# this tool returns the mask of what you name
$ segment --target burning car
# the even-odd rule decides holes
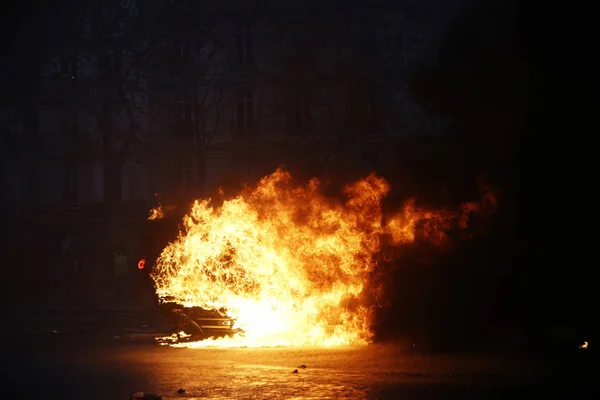
[[[172,342],[177,341],[200,340],[212,337],[215,338],[229,336],[240,331],[233,328],[234,320],[226,315],[225,310],[212,310],[200,307],[187,307],[177,302],[175,298],[171,297],[157,298],[153,283],[149,275],[164,247],[172,237],[176,237],[179,221],[183,216],[176,213],[165,214],[158,208],[151,210],[147,225],[144,229],[145,235],[142,239],[143,256],[138,262],[137,267],[140,273],[148,276],[146,286],[151,289],[161,314],[170,322],[176,336],[165,339]]]
[[[371,282],[382,246],[398,246],[412,244],[418,237],[437,243],[445,241],[447,230],[467,228],[467,214],[483,209],[479,204],[470,203],[454,210],[420,208],[414,201],[408,201],[396,212],[384,216],[382,202],[391,188],[386,180],[373,173],[345,187],[341,196],[327,196],[316,178],[304,183],[295,181],[289,172],[279,169],[233,198],[214,202],[209,199],[198,199],[185,214],[163,228],[156,224],[159,235],[168,235],[161,243],[169,244],[157,252],[151,275],[160,307],[171,320],[177,333],[172,341],[191,340],[190,347],[214,346],[257,347],[263,346],[340,345],[365,345],[372,341],[371,322],[374,310],[370,293],[375,283]],[[159,224],[169,219],[158,211],[149,217]],[[211,337],[215,340],[196,340]]]
[[[174,301],[171,297],[161,300],[160,305],[161,310],[166,317],[171,321],[174,331],[177,332],[174,337],[170,337],[166,340],[173,342],[202,340],[209,338],[215,338],[231,336],[242,331],[234,327],[235,320],[227,316],[224,310],[210,310],[199,307],[187,307]]]

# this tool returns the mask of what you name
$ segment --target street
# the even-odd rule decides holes
[[[410,399],[455,398],[477,399],[528,397],[556,391],[556,370],[549,364],[503,356],[479,355],[452,356],[417,354],[391,345],[377,345],[355,348],[297,348],[183,349],[156,345],[148,335],[96,336],[81,336],[65,334],[15,338],[12,343],[4,339],[9,354],[4,359],[9,370],[3,374],[5,393],[9,393],[11,399],[128,399],[133,392],[153,392],[165,399],[319,399],[329,398]],[[579,385],[570,394],[569,398],[586,398],[590,388]],[[178,389],[185,389],[184,393],[177,394]]]

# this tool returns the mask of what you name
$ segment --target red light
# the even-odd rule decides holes
[[[139,270],[143,270],[145,266],[145,260],[146,262],[145,258],[141,258],[143,259],[140,259],[137,265]]]

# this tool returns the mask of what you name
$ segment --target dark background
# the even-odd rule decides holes
[[[548,165],[552,130],[538,135],[532,123],[535,100],[531,88],[535,76],[541,86],[559,83],[565,77],[552,72],[552,65],[533,66],[530,51],[524,47],[524,28],[517,18],[519,11],[511,1],[485,0],[466,6],[448,26],[429,28],[443,30],[434,62],[416,66],[410,71],[408,90],[424,110],[444,121],[442,133],[434,137],[414,135],[397,145],[397,166],[384,174],[394,188],[386,205],[391,208],[405,197],[414,196],[443,204],[456,204],[476,198],[482,183],[493,186],[498,199],[498,208],[485,234],[468,241],[456,240],[452,252],[443,254],[428,245],[416,246],[403,252],[382,271],[383,293],[388,305],[377,310],[375,326],[378,340],[405,340],[439,351],[459,351],[506,343],[523,348],[539,342],[555,328],[566,328],[574,341],[596,335],[590,316],[594,302],[592,278],[582,278],[588,267],[574,263],[556,266],[552,254],[557,245],[552,233],[558,220],[572,217],[551,207],[553,199]],[[54,2],[16,2],[10,12],[3,12],[2,31],[2,57],[16,57],[23,66],[22,73],[27,75],[29,66],[46,53],[43,31]],[[9,263],[22,263],[21,268],[27,268],[32,290],[39,291],[35,268],[40,266],[37,260],[27,263],[7,245],[3,268],[10,268]],[[178,220],[175,216],[163,223],[170,228],[148,228],[154,253],[170,240],[169,233],[174,232]],[[318,175],[326,180],[344,182],[348,177],[331,170],[323,170]],[[12,214],[7,213],[3,226],[4,244],[10,243]],[[333,11],[355,6],[345,1],[343,7],[331,1]],[[4,96],[6,102],[18,94],[8,90]],[[36,223],[36,213],[30,212],[31,223]],[[561,115],[570,115],[571,110],[564,108]]]

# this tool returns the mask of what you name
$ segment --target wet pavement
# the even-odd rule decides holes
[[[552,363],[495,355],[436,356],[412,353],[395,346],[376,345],[356,348],[180,349],[156,345],[150,335],[125,334],[121,336],[66,334],[59,334],[3,338],[9,355],[3,358],[8,371],[2,375],[4,393],[10,393],[10,399],[128,399],[131,393],[139,391],[154,392],[166,400],[175,399],[326,399],[341,398],[364,399],[482,399],[529,398],[557,394],[559,390],[566,390],[562,398],[585,399],[599,393],[590,381],[575,382],[573,373],[566,379]],[[185,393],[176,393],[183,388]]]
[[[92,306],[74,303],[68,307],[49,304],[45,307],[19,307],[5,308],[1,309],[0,328],[0,337],[17,335],[30,336],[51,334],[106,335],[120,334],[123,330],[134,331],[164,332],[172,330],[171,324],[159,311],[153,304],[139,304],[133,303],[105,304]]]
[[[325,348],[191,349],[162,346],[155,343],[154,337],[170,333],[167,321],[152,308],[122,308],[98,310],[21,310],[8,315],[0,323],[0,336],[5,350],[3,356],[2,392],[8,399],[94,399],[127,400],[132,393],[141,391],[158,393],[164,400],[177,399],[328,399],[341,398],[364,399],[487,399],[539,398],[552,395],[572,399],[600,398],[596,376],[598,368],[597,358],[585,357],[585,353],[560,360],[549,358],[543,360],[497,354],[448,356],[418,353],[418,349],[387,345],[374,345],[365,347]]]

